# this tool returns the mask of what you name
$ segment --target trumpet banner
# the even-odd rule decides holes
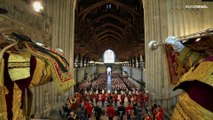
[[[176,57],[178,53],[174,52],[172,47],[167,45],[165,45],[166,56],[167,58],[168,65],[168,69],[170,81],[171,84],[176,84],[177,80],[179,79],[177,71],[178,67],[178,62],[176,61]]]
[[[164,48],[165,48],[166,56],[168,64],[168,71],[170,79],[170,83],[176,85],[181,76],[187,72],[190,68],[187,68],[187,67],[180,64],[177,58],[179,54],[180,53],[175,52],[173,48],[169,45],[165,45]],[[206,55],[206,57],[211,56],[213,55],[213,35],[209,34],[211,35],[209,35],[202,37],[189,39],[183,42],[184,45],[189,48],[202,54]]]
[[[41,58],[45,60],[50,66],[51,70],[51,75],[53,79],[56,83],[58,87],[58,90],[62,93],[66,91],[75,85],[75,82],[71,74],[68,69],[69,69],[68,66],[69,66],[65,59],[61,56],[55,52],[51,50],[48,50],[44,49],[40,51],[39,49],[34,46],[30,44],[25,44],[26,48],[27,46],[27,51],[31,52],[29,53],[39,58]]]

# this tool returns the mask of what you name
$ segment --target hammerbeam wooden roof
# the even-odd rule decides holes
[[[133,57],[137,57],[140,55],[144,55],[144,28],[142,0],[78,0],[76,5],[75,34],[75,56],[79,55],[88,59],[97,61],[102,58],[105,50],[110,49],[114,51],[116,56],[117,61],[123,61],[128,60]]]

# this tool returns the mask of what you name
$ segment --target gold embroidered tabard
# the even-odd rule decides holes
[[[189,97],[187,93],[183,93],[179,96],[179,100],[178,101],[175,109],[172,116],[172,120],[213,120],[213,113],[210,111],[204,108],[198,104]]]
[[[8,69],[10,77],[13,80],[11,81],[15,81],[20,80],[25,78],[30,77],[30,59],[31,55],[28,53],[9,53],[10,55],[8,61]]]
[[[179,79],[178,84],[182,83],[180,82],[189,81],[197,80],[199,81],[207,84],[213,87],[213,61],[202,61],[204,56],[186,47],[185,47],[178,58],[179,61],[185,66],[187,66],[191,68]],[[196,66],[195,66],[198,62],[199,64]],[[189,62],[186,62],[187,60]],[[185,62],[183,62],[184,60]]]

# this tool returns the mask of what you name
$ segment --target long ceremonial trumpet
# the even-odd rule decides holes
[[[184,36],[180,37],[176,37],[178,38],[176,39],[182,43],[185,43],[187,40],[192,39],[200,39],[202,37],[209,36],[213,35],[213,28],[211,28],[198,32]],[[153,40],[149,42],[148,47],[152,50],[156,50],[160,47],[158,46],[161,46],[168,44],[164,42],[159,42],[155,40]]]

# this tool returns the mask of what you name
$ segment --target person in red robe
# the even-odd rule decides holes
[[[116,92],[113,96],[115,106],[117,106],[118,96]]]
[[[89,96],[90,101],[93,103],[94,94],[92,92]]]
[[[149,116],[147,115],[149,114],[145,114],[144,120],[151,120]]]
[[[108,90],[107,98],[111,96],[111,94]]]
[[[96,93],[95,95],[95,99],[96,105],[98,103],[99,99],[99,94]]]
[[[104,106],[104,103],[106,99],[106,96],[103,92],[101,95],[102,106]]]
[[[125,98],[125,94],[123,93],[120,98],[121,99],[121,103],[124,103]]]
[[[107,110],[108,118],[109,120],[113,120],[114,115],[115,117],[115,112],[114,107],[110,104],[109,106],[108,104]]]
[[[161,111],[160,113],[160,109],[159,111],[158,107],[155,115],[155,120],[163,120],[163,115]]]
[[[89,104],[86,104],[85,108],[87,115],[88,119],[90,119],[92,115],[93,107],[91,102],[87,103]]]
[[[128,94],[127,99],[128,99],[128,103],[132,103],[131,102],[132,95],[130,94]]]
[[[71,102],[71,104],[70,109],[74,111],[75,109],[76,111],[77,106],[75,98],[73,98]]]
[[[138,103],[138,100],[136,95],[133,95],[132,102],[133,103]]]
[[[131,113],[133,110],[133,106],[132,108],[131,104],[130,102],[126,108],[127,119],[129,119],[127,120],[131,119]]]
[[[149,101],[149,97],[148,93],[145,93],[144,98],[144,103],[147,103]]]
[[[160,105],[158,105],[159,112],[160,111],[163,115],[163,107]]]

